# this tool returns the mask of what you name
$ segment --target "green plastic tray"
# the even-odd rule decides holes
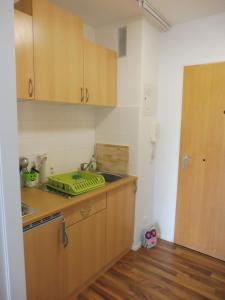
[[[105,180],[103,176],[98,174],[90,173],[91,172],[74,171],[76,172],[66,173],[48,177],[48,181],[47,186],[64,193],[71,195],[78,195],[89,191],[105,185]]]

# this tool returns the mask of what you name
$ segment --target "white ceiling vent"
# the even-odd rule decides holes
[[[127,27],[122,27],[118,29],[118,53],[119,57],[125,57],[127,54]]]

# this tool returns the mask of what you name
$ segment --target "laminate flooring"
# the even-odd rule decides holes
[[[152,249],[141,249],[136,252],[131,251],[78,296],[78,300],[137,300],[137,299],[144,300],[150,299],[159,300],[172,299],[197,300],[210,299],[225,300],[225,262],[210,257],[180,246],[159,239],[158,245]]]

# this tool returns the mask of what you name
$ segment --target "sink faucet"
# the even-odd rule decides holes
[[[92,155],[92,157],[90,161],[88,162],[90,163],[81,163],[80,165],[80,169],[83,171],[92,170],[90,171],[95,171],[96,169],[96,162],[95,155]]]
[[[82,171],[87,171],[90,167],[92,163],[92,161],[88,162],[90,163],[82,163],[81,162],[80,167]]]

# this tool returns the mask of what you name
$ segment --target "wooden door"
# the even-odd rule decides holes
[[[100,46],[95,43],[89,41],[85,41],[84,62],[84,76],[85,98],[85,102],[86,104],[106,106],[116,106],[117,98],[117,56],[115,52]]]
[[[111,191],[107,193],[107,263],[109,263],[114,259],[124,252],[130,249],[133,241],[134,227],[134,219],[135,197],[135,187],[134,183],[130,183],[126,185],[124,185],[120,188]]]
[[[25,264],[26,275],[27,295],[27,300],[47,300],[51,299],[58,300],[62,300],[63,292],[62,268],[63,258],[63,246],[60,240],[61,236],[60,232],[61,228],[62,219],[57,219],[49,223],[35,228],[24,233],[24,242]]]
[[[46,0],[33,0],[33,19],[34,41],[34,58],[35,80],[36,89],[35,90],[35,95],[37,100],[55,101],[73,103],[81,103],[81,90],[83,87],[83,27],[81,19],[64,10],[58,6],[53,4]]]
[[[16,74],[17,94],[17,98],[22,99],[34,99],[34,78],[33,45],[33,40],[32,19],[32,15],[22,12],[18,10],[14,10],[14,23],[16,58]]]
[[[182,245],[215,257],[225,260],[225,242],[224,238],[225,232],[225,184],[224,186],[225,176],[224,170],[225,168],[225,117],[224,113],[225,105],[225,63],[214,64],[186,67],[184,71],[183,104],[181,137],[179,178],[176,219],[175,238],[175,242]]]
[[[77,289],[99,271],[102,269],[105,264],[105,254],[106,232],[106,212],[105,210],[98,213],[67,228],[68,241],[68,245],[65,249],[64,256],[64,277],[65,295],[65,299],[70,296],[77,291]]]

